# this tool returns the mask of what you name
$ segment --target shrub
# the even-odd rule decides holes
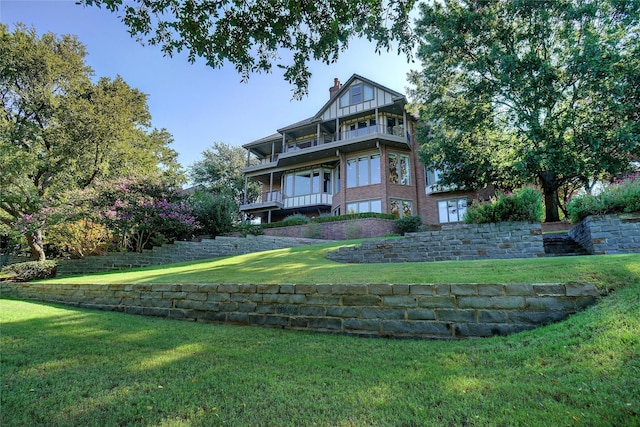
[[[96,255],[100,255],[105,252],[108,248],[112,238],[111,234],[105,225],[86,219],[80,219],[76,221],[61,222],[50,227],[47,233],[51,236],[48,240],[60,250],[69,254],[71,258],[81,259],[87,256]]]
[[[8,277],[8,279],[21,282],[36,280],[46,279],[55,277],[57,269],[56,261],[46,260],[44,261],[33,261],[14,264],[7,266],[2,269],[2,273],[5,273]]]
[[[628,179],[617,181],[613,184],[608,186],[599,195],[592,195],[584,194],[573,198],[567,206],[570,220],[575,223],[580,221],[586,217],[592,215],[598,215],[640,212],[640,177],[635,176]]]
[[[376,213],[370,212],[364,212],[366,213],[349,214],[334,216],[329,215],[317,217],[312,219],[311,222],[323,223],[328,222],[336,222],[341,221],[358,219],[375,218],[395,220],[397,218],[391,214]]]
[[[235,226],[234,229],[238,231],[242,237],[246,237],[249,235],[255,236],[264,234],[263,228],[261,225],[255,224],[246,223],[242,223]]]
[[[285,219],[281,221],[286,226],[303,225],[309,223],[309,218],[303,215],[292,215],[285,218]]]
[[[526,221],[533,222],[541,222],[544,210],[540,191],[527,187],[514,191],[513,195],[507,195],[501,194],[495,199],[487,203],[474,203],[468,208],[464,218],[464,222],[477,224],[484,223]]]
[[[237,208],[234,201],[230,197],[223,195],[214,195],[208,192],[204,192],[196,191],[192,198],[192,202],[194,215],[199,225],[200,231],[211,236],[217,236],[228,232],[232,230]]]
[[[422,220],[420,216],[406,216],[395,221],[395,226],[399,233],[403,235],[407,233],[419,231],[422,225]]]

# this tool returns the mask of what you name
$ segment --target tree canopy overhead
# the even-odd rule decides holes
[[[245,1],[225,0],[134,0],[126,3],[121,0],[79,0],[86,5],[104,6],[111,11],[121,13],[123,22],[128,26],[130,34],[140,40],[159,47],[169,56],[185,50],[191,63],[201,56],[212,68],[219,68],[227,62],[232,63],[245,81],[252,73],[271,72],[274,63],[284,70],[284,78],[294,86],[294,97],[299,98],[306,94],[310,75],[308,62],[315,60],[327,63],[335,62],[340,53],[346,49],[350,40],[355,37],[364,37],[376,43],[376,51],[389,50],[396,41],[399,51],[410,57],[414,39],[409,14],[416,0],[252,0]]]
[[[640,153],[640,2],[635,0],[435,0],[420,4],[421,15],[416,30],[423,69],[412,73],[410,79],[415,87],[413,94],[423,121],[429,125],[421,128],[418,138],[423,145],[423,159],[431,167],[442,170],[442,184],[461,184],[472,187],[491,184],[509,188],[526,183],[539,184],[545,193],[546,221],[559,220],[558,191],[564,186],[577,183],[586,187],[595,180],[623,173]]]

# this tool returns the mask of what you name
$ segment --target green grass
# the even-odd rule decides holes
[[[461,341],[424,341],[377,339],[228,325],[185,322],[0,299],[1,390],[0,417],[1,426],[98,426],[139,425],[168,426],[397,426],[494,426],[639,426],[640,420],[640,284],[638,280],[561,323],[506,337]]]
[[[448,262],[371,264],[342,264],[325,259],[326,252],[354,242],[342,242],[270,251],[212,260],[169,265],[118,272],[54,279],[49,283],[128,283],[248,283],[281,284],[286,283],[305,284],[362,283],[532,283],[577,281],[590,282],[601,288],[615,288],[631,282],[640,275],[640,254],[500,260],[490,260],[466,262],[453,261]]]

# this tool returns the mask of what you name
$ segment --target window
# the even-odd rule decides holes
[[[459,222],[463,221],[464,216],[467,210],[467,199],[453,199],[451,200],[442,200],[438,202],[439,221],[440,223]]]
[[[395,200],[390,200],[391,213],[398,218],[401,218],[412,215],[412,202],[407,200]]]
[[[410,172],[410,161],[408,155],[404,154],[389,153],[388,157],[389,163],[389,179],[391,183],[403,185],[411,185]]]
[[[382,211],[382,205],[380,199],[376,199],[372,200],[368,200],[362,201],[357,202],[347,203],[347,214],[352,214],[368,212],[381,213]]]
[[[285,197],[291,197],[302,196],[312,194],[329,193],[331,190],[331,171],[328,169],[316,169],[297,172],[292,174],[286,174],[284,178],[284,193]]]
[[[439,184],[443,171],[437,169],[433,170],[425,168],[425,188],[426,194],[431,194],[431,193],[451,191],[459,188],[455,185],[445,185]]]
[[[351,85],[349,89],[341,96],[339,100],[339,104],[340,108],[348,107],[348,106],[366,101],[374,100],[374,88],[371,86],[362,83],[358,84]]]
[[[347,159],[347,187],[354,187],[374,184],[378,184],[381,182],[380,175],[380,154],[374,154],[355,158]]]

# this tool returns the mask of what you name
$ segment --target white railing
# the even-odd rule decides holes
[[[299,196],[287,197],[284,201],[284,208],[292,208],[308,206],[319,205],[332,205],[332,195],[324,193],[317,193],[319,194],[314,194]]]
[[[359,137],[376,133],[380,133],[402,137],[406,137],[404,131],[404,126],[402,125],[393,126],[379,125],[375,125],[341,132],[341,140],[346,140]]]
[[[291,152],[305,149],[328,143],[335,141],[335,137],[332,133],[332,135],[325,135],[318,138],[305,139],[305,140],[289,142],[285,147],[286,152]]]

